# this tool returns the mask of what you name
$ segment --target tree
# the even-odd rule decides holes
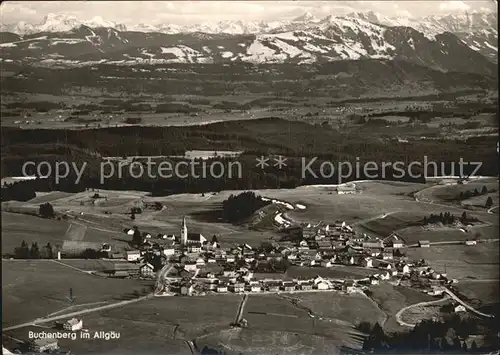
[[[133,212],[130,217],[132,219],[130,220],[135,220],[135,215]]]
[[[52,259],[54,257],[53,252],[53,248],[50,242],[48,243],[47,244],[45,248],[47,252],[47,258]]]
[[[461,216],[461,219],[459,219],[463,222],[466,222],[467,220],[467,215],[465,211],[464,211]]]
[[[487,208],[491,208],[492,204],[493,206],[493,201],[491,196],[490,195],[487,199],[486,204],[485,202],[485,207]]]
[[[40,257],[40,251],[37,242],[33,242],[29,254],[31,259],[39,259]]]
[[[483,185],[481,192],[482,195],[484,195],[488,193],[488,191],[487,187]]]
[[[478,349],[477,344],[475,340],[473,340],[470,347],[470,352],[476,352]]]
[[[134,226],[133,242],[137,245],[140,245],[142,242],[142,236],[140,230],[139,231],[138,227]]]
[[[49,202],[42,204],[39,207],[39,215],[45,218],[52,218],[56,215],[55,214],[53,207]]]
[[[212,238],[211,243],[218,243],[218,240],[216,235],[214,234]]]
[[[30,250],[28,245],[26,241],[23,240],[21,243],[21,246],[17,248],[15,248],[14,253],[16,258],[23,259],[28,259],[30,256]]]

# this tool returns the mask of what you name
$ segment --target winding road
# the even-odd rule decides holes
[[[416,326],[416,324],[412,324],[404,322],[401,318],[402,314],[409,309],[416,307],[432,305],[441,303],[450,299],[449,295],[442,298],[437,300],[432,301],[422,302],[415,304],[410,305],[403,308],[401,310],[397,312],[395,316],[398,323],[403,326],[407,327],[412,328]]]

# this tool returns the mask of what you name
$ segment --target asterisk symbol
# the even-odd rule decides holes
[[[257,162],[256,167],[260,167],[262,169],[270,165],[267,163],[269,160],[270,159],[263,156],[259,157],[261,158],[257,157],[256,159],[258,163]]]
[[[288,159],[281,156],[278,156],[280,157],[273,159],[276,161],[276,165],[275,163],[274,166],[279,168],[280,169],[285,166],[286,167],[285,161]]]

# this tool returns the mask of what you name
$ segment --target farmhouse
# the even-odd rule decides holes
[[[139,250],[133,250],[131,251],[126,251],[126,260],[130,262],[135,262],[139,260],[141,256],[141,254]]]
[[[422,240],[418,242],[419,247],[423,248],[426,247],[430,247],[430,242],[427,240]]]
[[[154,277],[155,273],[154,272],[154,266],[149,263],[146,263],[139,268],[141,276],[146,277]]]
[[[353,183],[347,183],[345,184],[339,185],[337,188],[337,192],[339,195],[342,194],[354,194],[357,192],[356,189],[356,185]]]
[[[59,348],[57,339],[43,338],[39,338],[41,339],[36,339],[32,340],[29,344],[29,349],[32,351],[39,353],[57,350]]]
[[[82,329],[83,325],[83,323],[81,319],[73,318],[69,320],[63,323],[63,330],[74,331]]]
[[[469,246],[476,245],[477,243],[477,241],[475,240],[466,240],[465,243],[465,245]]]
[[[466,308],[462,305],[457,305],[459,306],[454,307],[454,312],[458,313],[459,312],[466,312]]]
[[[192,284],[190,283],[186,283],[182,285],[181,286],[181,295],[191,296],[193,294],[194,288]]]
[[[405,246],[404,240],[399,236],[395,233],[391,234],[391,235],[384,239],[384,246],[389,247],[391,247],[395,249],[402,248]]]

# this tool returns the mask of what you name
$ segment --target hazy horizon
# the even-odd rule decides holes
[[[39,24],[49,14],[62,14],[74,17],[82,21],[88,21],[100,16],[104,20],[126,25],[171,23],[172,24],[185,25],[226,20],[260,21],[287,20],[295,18],[307,12],[319,18],[330,15],[341,16],[353,12],[363,12],[374,11],[388,17],[399,17],[418,18],[433,14],[443,15],[460,12],[468,12],[479,11],[496,12],[497,7],[494,1],[336,1],[192,1],[149,1],[139,2],[117,1],[69,1],[39,2],[27,1],[23,2],[5,1],[0,5],[1,22],[5,24],[12,23],[17,23],[22,21],[33,24]]]

